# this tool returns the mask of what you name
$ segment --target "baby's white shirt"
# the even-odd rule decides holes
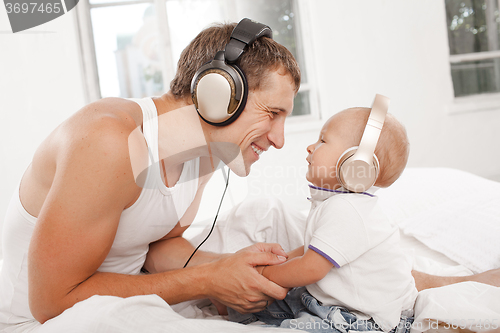
[[[344,191],[332,191],[311,186],[311,208],[306,224],[304,251],[313,250],[329,260],[334,266],[323,279],[306,287],[310,294],[324,305],[336,305],[345,307],[364,319],[372,317],[382,330],[387,332],[394,328],[399,322],[402,311],[412,309],[418,292],[411,274],[411,265],[405,258],[399,246],[400,237],[397,225],[392,223],[377,204],[378,198],[373,194],[377,188],[373,188],[368,192],[357,194]]]

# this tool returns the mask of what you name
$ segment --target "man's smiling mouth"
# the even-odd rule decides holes
[[[251,146],[253,150],[257,155],[261,155],[264,151],[265,150],[261,149],[256,145],[252,143]]]

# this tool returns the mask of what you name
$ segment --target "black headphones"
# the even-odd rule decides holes
[[[192,79],[191,86],[191,91],[192,99],[198,113],[203,120],[209,124],[217,126],[224,126],[229,124],[236,120],[245,107],[248,94],[248,84],[244,73],[235,63],[244,51],[245,47],[264,35],[265,37],[272,38],[272,29],[268,26],[244,17],[233,30],[229,42],[225,47],[224,51],[218,51],[213,59],[199,68]]]

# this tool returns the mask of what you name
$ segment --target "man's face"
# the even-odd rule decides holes
[[[280,150],[284,144],[284,125],[286,117],[292,113],[295,93],[294,86],[290,75],[286,74],[282,71],[273,71],[268,76],[264,85],[258,90],[249,91],[247,102],[245,108],[242,113],[236,121],[228,127],[231,142],[235,143],[239,146],[243,161],[244,167],[244,171],[238,172],[233,169],[234,172],[241,176],[245,176],[249,174],[251,165],[259,159],[259,155],[268,150],[271,145]]]

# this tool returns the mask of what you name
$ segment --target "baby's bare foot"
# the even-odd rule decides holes
[[[491,269],[493,270],[485,271],[485,272],[469,276],[465,277],[467,278],[471,278],[466,281],[474,281],[498,287],[500,287],[500,269]]]
[[[456,283],[470,281],[478,282],[491,285],[493,286],[500,287],[500,269],[495,269],[474,275],[464,276],[449,277],[443,276],[437,276],[424,273],[416,271],[412,271],[412,274],[415,280],[416,287],[418,291],[426,289],[440,287]]]
[[[442,278],[442,277],[432,275],[417,271],[413,270],[412,274],[414,278],[416,287],[418,291],[422,291],[423,290],[433,288],[440,287],[443,285],[438,285],[438,282],[441,282]]]

